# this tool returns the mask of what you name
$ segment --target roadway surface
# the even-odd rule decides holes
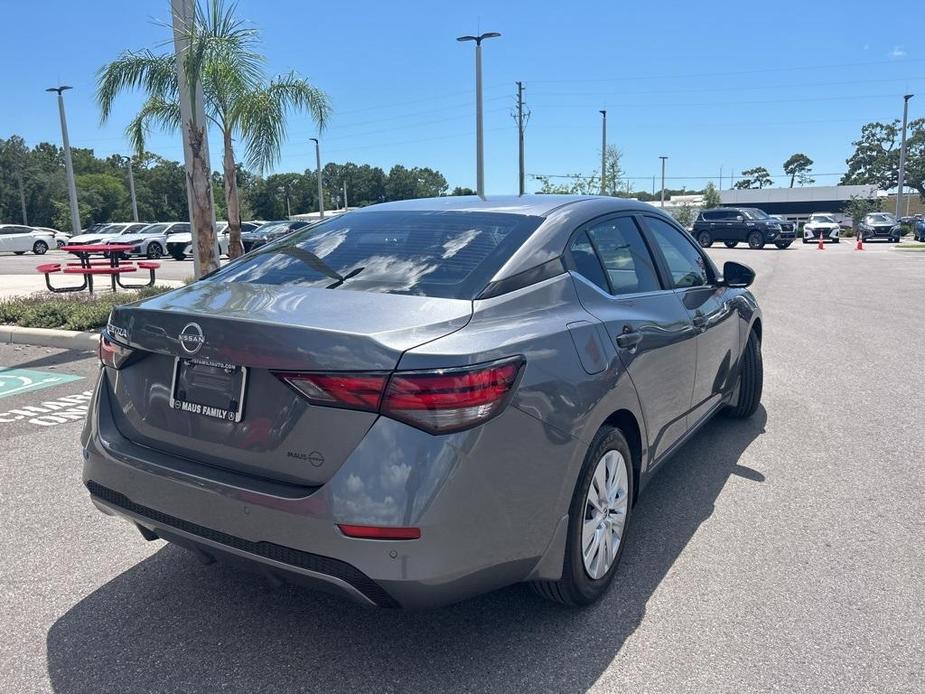
[[[131,526],[96,512],[80,482],[81,397],[91,386],[97,365],[91,356],[30,347],[0,346],[0,366],[44,372],[29,383],[63,374],[80,377],[0,397],[0,523],[0,692],[314,691],[319,692],[746,692],[925,692],[925,374],[921,357],[925,343],[925,253],[872,249],[860,254],[844,243],[821,252],[798,245],[785,252],[710,249],[716,260],[741,259],[759,271],[754,291],[765,310],[765,384],[763,407],[746,423],[716,418],[668,463],[640,498],[614,587],[599,605],[575,612],[542,602],[520,585],[440,610],[416,612],[363,609],[338,598],[289,587],[271,588],[260,579],[220,564],[205,567],[180,548],[145,542]]]

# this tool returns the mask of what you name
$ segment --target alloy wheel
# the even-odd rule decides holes
[[[628,506],[628,479],[627,462],[619,451],[611,450],[605,453],[596,466],[587,494],[582,525],[582,555],[585,571],[592,580],[600,579],[608,572],[617,555],[623,534]]]

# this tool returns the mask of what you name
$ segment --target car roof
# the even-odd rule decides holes
[[[558,195],[537,194],[520,196],[489,196],[483,199],[476,196],[451,196],[406,200],[376,204],[351,211],[354,215],[382,211],[449,211],[511,213],[532,216],[547,216],[556,209],[581,202],[606,200],[611,201],[610,207],[615,211],[622,209],[640,209],[645,203],[629,199],[591,195]]]

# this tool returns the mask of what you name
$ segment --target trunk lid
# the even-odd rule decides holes
[[[378,416],[374,413],[314,406],[273,375],[272,371],[392,371],[405,351],[464,327],[472,315],[472,301],[356,291],[203,281],[136,304],[116,307],[109,322],[112,337],[140,352],[119,370],[107,369],[115,423],[123,436],[134,442],[181,457],[246,474],[302,485],[322,485],[344,462]],[[170,407],[178,357],[181,365],[189,360],[247,368],[240,422]],[[198,336],[181,345],[180,332]]]

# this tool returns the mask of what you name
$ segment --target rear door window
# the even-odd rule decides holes
[[[543,219],[539,217],[501,213],[403,211],[369,211],[345,214],[325,222],[297,231],[230,264],[211,277],[216,281],[298,286],[430,296],[444,298],[472,299],[487,285],[500,267],[527,239]]]
[[[633,218],[628,216],[622,216],[595,223],[586,230],[592,241],[610,282],[611,292],[616,295],[655,291],[661,289],[652,257]]]

